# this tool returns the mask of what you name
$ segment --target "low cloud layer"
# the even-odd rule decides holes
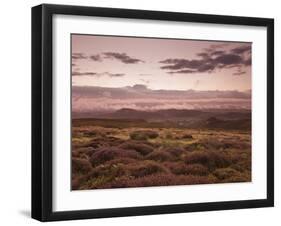
[[[246,92],[232,91],[202,91],[188,90],[184,91],[172,90],[152,90],[143,85],[135,84],[137,85],[120,88],[92,87],[73,86],[72,91],[72,97],[73,111],[78,112],[114,111],[123,108],[130,108],[140,110],[153,110],[168,109],[172,108],[177,109],[235,109],[251,109],[251,91]]]

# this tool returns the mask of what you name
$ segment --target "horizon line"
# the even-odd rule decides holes
[[[225,92],[229,91],[244,92],[252,92],[252,89],[243,89],[245,90],[234,89],[232,90],[228,89],[222,90],[224,89],[210,89],[206,90],[194,89],[190,88],[192,89],[152,89],[146,86],[147,85],[140,84],[136,84],[132,86],[130,86],[114,87],[104,86],[100,86],[82,85],[72,85],[72,88],[77,87],[79,87],[84,88],[82,87],[91,88],[103,88],[116,89],[133,88],[137,85],[140,85],[145,87],[144,90],[161,91],[161,90],[168,91],[202,91],[206,92],[211,91],[211,92],[216,91]]]

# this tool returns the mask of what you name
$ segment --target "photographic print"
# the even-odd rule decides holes
[[[251,182],[251,43],[239,42],[204,40],[170,39],[138,37],[130,37],[76,34],[71,34],[72,100],[72,186],[73,190],[138,187],[246,182]]]
[[[31,217],[41,221],[50,221],[162,214],[267,207],[274,207],[274,18],[261,18],[142,10],[42,4],[32,8],[32,187]]]

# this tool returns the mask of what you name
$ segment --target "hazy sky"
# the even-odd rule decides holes
[[[109,36],[81,35],[72,35],[72,81],[74,86],[124,87],[139,84],[145,85],[148,89],[157,90],[161,89],[168,90],[236,90],[243,91],[251,89],[251,43],[203,41],[164,39],[119,37]]]

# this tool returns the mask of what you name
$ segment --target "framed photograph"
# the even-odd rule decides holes
[[[274,23],[273,19],[152,11],[43,4],[32,8],[32,217],[41,221],[48,221],[174,213],[184,212],[266,207],[274,206]]]

